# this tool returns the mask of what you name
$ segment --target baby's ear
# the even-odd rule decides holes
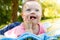
[[[23,19],[23,13],[22,13],[20,15]]]
[[[21,13],[20,16],[23,17],[23,13]]]
[[[21,16],[24,14],[20,13],[20,17]]]
[[[24,13],[19,14],[23,17],[25,16]]]

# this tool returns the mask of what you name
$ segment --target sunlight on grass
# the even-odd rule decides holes
[[[0,29],[6,26],[6,24],[4,24],[0,26]]]
[[[12,24],[10,22],[7,24],[3,24],[0,26],[0,30],[1,29],[5,27],[10,24]]]

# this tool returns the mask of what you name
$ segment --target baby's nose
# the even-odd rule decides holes
[[[36,13],[32,13],[30,14],[34,14]]]

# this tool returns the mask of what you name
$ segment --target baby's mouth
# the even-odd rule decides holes
[[[31,21],[32,20],[37,19],[37,17],[35,16],[30,16]]]

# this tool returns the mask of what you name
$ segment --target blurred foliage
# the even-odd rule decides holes
[[[3,24],[8,24],[6,23],[10,22],[11,18],[11,12],[12,14],[11,7],[12,3],[11,0],[0,0],[0,25]],[[22,4],[22,0],[19,0],[19,6],[23,5]],[[18,12],[21,12],[21,9],[23,8],[18,7]]]
[[[40,0],[41,5],[42,3],[43,13],[45,17],[53,18],[60,17],[60,7],[59,9],[60,5],[60,3],[58,6],[56,2],[58,1],[57,0]]]
[[[6,0],[0,0],[0,25],[8,22],[9,20],[10,22],[10,18],[11,14],[10,16],[11,12],[11,1],[9,0],[10,1]]]

